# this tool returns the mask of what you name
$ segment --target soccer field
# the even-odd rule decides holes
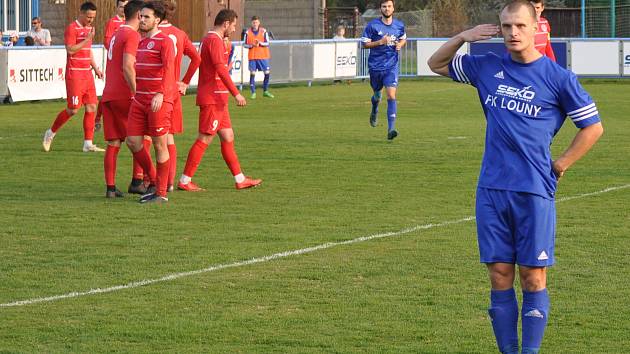
[[[198,193],[174,192],[166,205],[139,205],[136,195],[114,200],[104,199],[103,154],[83,154],[81,116],[75,116],[58,134],[49,153],[42,152],[41,136],[65,103],[61,101],[0,105],[0,154],[3,166],[0,176],[0,352],[60,352],[359,353],[494,353],[496,349],[487,313],[489,287],[485,267],[478,262],[474,217],[474,196],[484,140],[484,119],[474,88],[441,80],[401,81],[398,97],[399,137],[391,143],[386,140],[386,105],[382,103],[378,128],[368,126],[371,91],[367,83],[274,88],[275,99],[250,100],[245,108],[231,107],[236,149],[245,173],[264,180],[260,188],[237,191],[215,141],[207,151],[194,180],[207,191]],[[597,102],[606,132],[597,145],[565,175],[559,186],[556,265],[548,272],[552,311],[542,349],[546,353],[625,353],[630,347],[630,163],[629,81],[585,81],[585,87]],[[183,100],[186,133],[178,137],[178,176],[196,135],[197,112],[192,95]],[[119,155],[117,185],[125,191],[131,175],[131,154],[124,148]],[[554,157],[567,147],[577,130],[568,120],[553,144]],[[104,145],[100,132],[95,143]]]

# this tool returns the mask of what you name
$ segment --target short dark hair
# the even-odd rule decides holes
[[[89,1],[85,1],[80,7],[80,12],[85,13],[83,12],[92,11],[97,11],[97,7],[96,6],[93,2]]]
[[[545,1],[543,0],[530,0],[531,3],[540,4],[542,4],[544,7]]]
[[[166,10],[166,18],[170,20],[169,21],[173,18],[177,10],[177,5],[174,1],[170,0],[165,0],[163,3]]]
[[[125,6],[124,11],[126,19],[128,20],[132,18],[138,14],[144,6],[145,5],[144,1],[140,0],[130,0]]]
[[[255,15],[253,17],[252,15],[251,21],[258,20],[260,20],[260,17]]]
[[[116,3],[116,7],[120,6],[119,5],[119,3],[124,2],[129,0],[117,0]]]
[[[502,8],[501,12],[506,11],[513,12],[518,10],[522,7],[524,6],[529,12],[532,18],[533,18],[535,22],[537,19],[536,11],[534,7],[529,0],[513,0],[508,3]]]
[[[391,1],[395,7],[395,1],[393,0],[380,0],[379,3],[379,7],[384,3]]]
[[[160,18],[160,22],[166,18],[166,10],[162,2],[154,1],[149,1],[151,2],[146,2],[143,7],[149,9],[153,10],[155,17]]]
[[[24,40],[26,46],[34,46],[35,42],[34,43],[34,38],[30,36],[26,36]]]
[[[214,26],[219,26],[226,22],[231,22],[235,21],[238,16],[236,12],[234,10],[230,9],[222,9],[216,16],[214,22]]]

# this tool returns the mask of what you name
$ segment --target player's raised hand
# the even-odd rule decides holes
[[[244,96],[240,94],[239,94],[235,96],[234,95],[236,102],[237,100],[237,106],[246,106],[246,100]]]
[[[93,39],[95,35],[95,29],[93,26],[88,34],[88,36],[89,40],[93,40]]]
[[[459,34],[459,37],[463,39],[466,42],[473,42],[490,39],[497,35],[500,31],[498,26],[494,24],[482,24],[463,32]]]

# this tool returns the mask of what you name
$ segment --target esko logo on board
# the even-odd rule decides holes
[[[357,58],[355,54],[351,52],[350,54],[345,56],[343,55],[337,56],[337,58],[336,62],[337,66],[346,66],[350,65],[351,66],[356,65]]]
[[[624,65],[628,67],[630,67],[630,54],[625,56]]]

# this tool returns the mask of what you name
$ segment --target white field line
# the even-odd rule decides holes
[[[283,252],[270,255],[237,262],[215,265],[202,269],[185,272],[169,274],[163,277],[132,282],[127,284],[114,286],[106,288],[98,288],[80,292],[72,292],[64,294],[23,300],[0,304],[0,308],[21,306],[72,298],[107,293],[149,285],[157,283],[165,282],[200,274],[218,271],[223,269],[240,267],[254,264],[267,262],[287,257],[305,254],[340,246],[353,244],[377,239],[386,238],[403,235],[417,231],[453,225],[475,220],[475,216],[469,216],[459,219],[433,224],[418,225],[397,231],[383,233],[360,237],[345,241],[324,243],[316,246]],[[561,198],[556,202],[561,202],[594,196],[622,189],[630,188],[630,184],[620,186],[607,188],[599,191]]]

